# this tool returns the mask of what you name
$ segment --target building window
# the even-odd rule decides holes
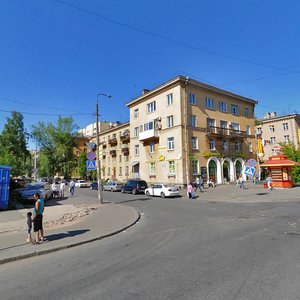
[[[150,146],[149,144],[150,149],[150,153],[154,153],[155,151],[155,142],[150,142]]]
[[[137,108],[138,109],[134,109],[134,118],[138,118],[139,116],[139,109]]]
[[[122,155],[119,155],[119,162],[122,162]]]
[[[174,126],[174,124],[173,115],[169,116],[168,116],[166,120],[167,124],[166,123],[167,126],[165,127],[169,128]]]
[[[270,137],[270,144],[272,145],[276,144],[276,138],[274,137]]]
[[[219,101],[219,110],[222,112],[227,112],[227,103],[222,101]]]
[[[209,142],[209,150],[216,150],[216,144],[214,139],[210,139]]]
[[[108,163],[110,163],[110,157],[108,157],[107,161],[108,159]]]
[[[238,153],[240,152],[240,143],[239,142],[235,142],[235,152]]]
[[[250,115],[249,108],[246,107],[244,111],[244,113],[245,117],[249,117]]]
[[[227,140],[223,140],[222,143],[222,150],[226,152],[227,150],[228,152],[228,141]]]
[[[128,162],[129,160],[129,156],[127,156],[129,155],[125,156],[125,161]]]
[[[152,121],[149,122],[144,124],[144,131],[153,130],[154,128],[154,122]]]
[[[192,127],[196,127],[197,125],[197,119],[195,115],[191,115],[190,118],[190,126]]]
[[[256,134],[262,134],[262,128],[261,127],[257,127],[256,130]]]
[[[196,105],[196,99],[195,94],[190,93],[189,96],[189,101],[191,105]]]
[[[143,125],[140,125],[139,128],[139,132],[143,132]]]
[[[169,161],[169,173],[170,175],[174,175],[175,173],[175,161]]]
[[[231,107],[231,113],[234,115],[238,115],[239,114],[238,110],[238,106],[234,104],[232,104]]]
[[[155,163],[154,162],[150,162],[150,168],[149,172],[150,170],[150,175],[154,175],[155,173]]]
[[[274,125],[270,125],[269,128],[269,132],[275,132],[275,130]]]
[[[172,94],[168,94],[167,97],[167,106],[169,106],[173,104],[173,94],[171,93]]]
[[[139,127],[135,127],[134,130],[134,137],[138,137],[139,135]]]
[[[154,101],[147,104],[147,112],[150,113],[157,111],[156,110],[156,102]]]
[[[138,156],[139,154],[139,145],[135,145],[134,148],[134,152],[135,156]]]
[[[283,130],[286,131],[288,130],[288,123],[283,123]]]
[[[251,129],[250,125],[246,125],[246,131],[247,135],[251,135]]]
[[[289,135],[284,135],[284,143],[289,143],[290,142]]]
[[[119,167],[119,176],[122,176],[122,167]]]
[[[206,101],[205,104],[206,102],[206,107],[212,109],[214,109],[214,100],[212,98],[208,97],[206,97]]]
[[[207,127],[209,132],[215,133],[216,131],[216,124],[215,119],[207,118]]]
[[[198,138],[196,137],[192,137],[192,149],[198,149]]]
[[[193,160],[191,161],[192,173],[194,175],[198,175],[199,173],[199,161],[197,160]]]
[[[107,175],[110,176],[110,167],[108,167],[107,171]]]
[[[174,137],[171,137],[167,139],[167,149],[170,150],[174,150]]]
[[[125,168],[125,176],[129,176],[129,168],[127,165]]]
[[[237,123],[232,122],[231,125],[232,130],[234,130],[236,132],[240,132],[240,125],[241,124]]]

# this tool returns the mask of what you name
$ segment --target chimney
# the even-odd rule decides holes
[[[142,95],[144,95],[150,92],[150,90],[148,89],[143,89],[142,91]]]

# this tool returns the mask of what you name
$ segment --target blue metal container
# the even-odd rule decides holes
[[[7,166],[1,166],[0,164],[0,209],[7,209],[8,207],[9,192],[10,182],[10,173],[11,167]]]

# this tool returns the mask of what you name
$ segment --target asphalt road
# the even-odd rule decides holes
[[[300,251],[300,238],[297,234],[300,230],[300,202],[264,203],[237,203],[192,201],[185,198],[167,199],[149,198],[144,195],[128,195],[104,192],[105,200],[132,206],[142,214],[140,222],[125,232],[103,240],[71,249],[2,265],[0,275],[0,299],[99,299],[104,300],[117,299],[151,299],[155,300],[164,299],[285,299],[300,299],[300,265],[299,261]],[[86,201],[96,201],[97,191],[79,190],[76,192],[90,196]],[[63,201],[76,203],[76,196]]]

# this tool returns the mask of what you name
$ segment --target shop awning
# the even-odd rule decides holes
[[[280,156],[274,156],[270,157],[270,159],[264,163],[259,166],[264,167],[276,167],[299,166],[300,164],[300,163],[294,161],[288,160],[286,156],[282,155],[278,155]]]

